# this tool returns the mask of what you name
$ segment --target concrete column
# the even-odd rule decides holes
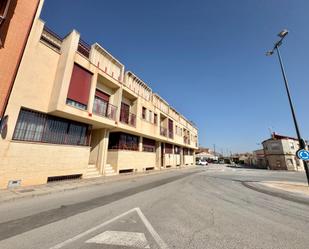
[[[57,70],[56,74],[50,102],[49,107],[50,111],[56,110],[61,108],[61,106],[65,105],[70,82],[71,76],[73,70],[75,53],[76,53],[80,37],[80,35],[77,31],[73,30],[62,42],[61,48],[61,52],[58,63]]]
[[[142,152],[143,150],[143,138],[141,135],[139,138],[139,146],[138,151]]]
[[[120,88],[116,90],[114,96],[114,100],[112,104],[116,106],[117,108],[116,116],[116,120],[114,121],[119,122],[120,118],[121,105],[122,99],[122,91],[123,93],[122,85]]]
[[[184,158],[183,149],[181,146],[180,153],[180,165],[183,166],[184,164]]]
[[[174,146],[172,143],[172,155],[171,153],[172,161],[171,165],[172,164],[171,166],[174,167],[176,167],[176,159],[174,151]]]
[[[99,141],[98,146],[97,160],[96,164],[99,171],[103,176],[104,172],[105,166],[106,165],[108,149],[109,131],[108,129],[101,129],[97,131],[96,134],[99,138],[98,137]]]
[[[163,162],[162,167],[165,168],[166,168],[165,152],[165,147],[164,143],[161,143],[161,158],[163,158]],[[162,146],[163,148],[163,155],[162,152]]]
[[[194,151],[193,149],[193,165],[195,165],[196,161],[195,149]]]
[[[156,167],[159,169],[161,169],[161,142],[157,141],[156,142]]]
[[[95,96],[95,92],[97,84],[97,79],[98,75],[97,71],[98,71],[96,68],[95,72],[92,77],[91,82],[90,94],[87,108],[88,112],[88,113],[92,113],[94,101]]]

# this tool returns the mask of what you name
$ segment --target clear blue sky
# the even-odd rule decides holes
[[[302,134],[308,140],[309,133],[309,0],[303,0],[214,0],[210,1],[202,0],[154,0],[107,1],[103,0],[46,0],[41,17],[48,26],[61,35],[65,35],[74,28],[80,32],[83,39],[90,43],[98,42],[124,64],[127,70],[133,71],[180,112],[196,123],[199,129],[200,145],[212,147],[215,142],[217,148],[234,152],[250,151],[259,147],[258,143],[269,137],[269,127],[278,133],[293,136],[295,133],[277,57],[265,57],[265,51],[271,48],[276,39],[276,34],[283,28],[288,28],[290,32],[281,50],[286,68]]]

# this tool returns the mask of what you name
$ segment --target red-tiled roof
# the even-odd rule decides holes
[[[272,138],[277,139],[290,139],[298,141],[298,139],[296,138],[291,137],[278,134],[276,134],[275,131],[272,135]]]

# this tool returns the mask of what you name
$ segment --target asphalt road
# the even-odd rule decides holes
[[[152,248],[182,248],[186,249],[195,248],[235,248],[308,249],[309,241],[309,205],[259,192],[246,187],[243,182],[273,180],[296,181],[305,181],[304,174],[296,172],[278,172],[262,170],[231,168],[220,165],[212,165],[205,167],[174,171],[167,173],[108,183],[101,185],[6,203],[0,204],[0,249],[17,249],[21,248],[32,249],[54,249],[58,248],[69,249],[83,248],[87,249]]]

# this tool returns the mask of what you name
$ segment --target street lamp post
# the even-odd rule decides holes
[[[290,93],[289,87],[286,75],[281,56],[279,47],[283,44],[281,43],[288,33],[288,30],[282,30],[278,35],[281,39],[277,42],[275,44],[272,50],[267,52],[266,55],[269,56],[273,54],[275,50],[276,50],[278,57],[284,81],[287,94],[291,111],[295,128],[299,144],[300,149],[305,149],[306,147],[304,140],[301,137],[296,117],[292,100]],[[307,179],[308,185],[309,187],[309,175],[308,164],[305,160],[303,161]]]

